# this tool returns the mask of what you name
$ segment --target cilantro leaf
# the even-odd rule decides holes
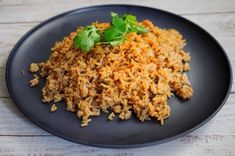
[[[123,17],[125,21],[128,21],[132,23],[137,23],[137,19],[136,16],[130,15],[124,15]]]
[[[125,24],[124,20],[118,16],[118,14],[111,12],[112,19],[111,24],[116,27],[123,27]]]
[[[112,27],[108,29],[104,32],[104,40],[106,41],[110,41],[121,38],[123,35],[124,37],[124,32],[123,32],[118,28],[116,27]]]
[[[149,32],[144,27],[139,25],[135,16],[131,15],[124,15],[121,19],[117,13],[111,12],[112,19],[111,23],[111,27],[105,30],[104,33],[104,39],[105,43],[108,43],[112,45],[116,45],[121,43],[124,42],[126,34],[131,32],[135,32],[139,34]]]
[[[135,16],[131,15],[124,15],[124,17],[123,17],[125,22],[127,23],[129,29],[128,32],[137,32],[137,34],[147,33],[148,32],[147,29],[146,29],[142,26],[138,25],[137,18]]]
[[[91,48],[95,46],[95,44],[99,42],[102,44],[109,44],[114,46],[118,44],[123,43],[126,39],[126,35],[131,32],[136,32],[137,34],[146,33],[148,32],[148,30],[139,24],[137,20],[136,16],[131,15],[127,14],[122,17],[120,17],[117,13],[111,12],[111,15],[112,19],[110,23],[112,27],[110,27],[104,31],[102,37],[102,41],[100,42],[101,38],[100,32],[98,30],[94,25],[88,26],[86,26],[83,30],[79,31],[76,37],[74,38],[73,43],[76,48],[80,48],[83,52],[88,52],[92,49]]]
[[[100,41],[100,36],[99,32],[95,26],[88,26],[86,27],[82,30],[79,32],[78,33],[76,37],[74,38],[73,43],[74,44],[76,48],[78,48],[82,49],[83,52],[87,52],[91,50],[91,49],[96,43]]]
[[[119,44],[124,42],[126,38],[124,37],[125,38],[121,38],[117,40],[111,41],[108,43],[111,44],[113,46],[115,46]]]
[[[149,31],[142,26],[135,25],[135,29],[137,30],[137,34],[147,33]]]

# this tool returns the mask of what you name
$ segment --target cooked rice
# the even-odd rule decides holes
[[[34,78],[33,79],[28,82],[30,82],[30,86],[33,87],[37,86],[39,83],[39,77],[38,76],[34,74]]]
[[[57,107],[54,103],[51,107],[51,112],[55,112],[57,109]]]
[[[35,63],[31,63],[29,69],[30,72],[37,72],[39,70],[39,66]]]
[[[135,33],[128,34],[125,42],[116,46],[104,45],[97,45],[88,53],[83,53],[80,49],[73,47],[73,39],[81,28],[78,28],[77,32],[73,32],[61,42],[56,42],[54,47],[51,50],[51,55],[47,61],[40,63],[40,75],[46,78],[46,83],[42,91],[42,98],[43,102],[57,101],[65,100],[67,107],[67,111],[76,112],[81,121],[81,126],[86,126],[91,120],[91,116],[99,116],[101,112],[106,112],[111,114],[107,117],[111,120],[117,115],[120,119],[125,120],[129,119],[133,112],[141,121],[155,119],[159,121],[162,126],[165,120],[170,116],[170,108],[166,101],[175,93],[184,100],[189,99],[192,95],[193,91],[189,81],[185,72],[190,69],[189,63],[191,55],[183,50],[186,43],[181,34],[177,31],[173,29],[161,29],[155,26],[148,20],[139,23],[150,31],[148,33],[139,35]],[[107,23],[101,23],[95,22],[96,27],[103,30],[111,26]]]

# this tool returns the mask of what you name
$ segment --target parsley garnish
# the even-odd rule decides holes
[[[76,37],[74,38],[73,42],[75,46],[75,47],[80,48],[85,52],[89,52],[94,45],[98,42],[100,41],[100,35],[98,30],[95,26],[91,25],[93,26],[87,26],[82,30],[79,32],[78,33]]]
[[[136,17],[132,15],[124,15],[124,17],[123,17],[125,22],[127,25],[128,29],[128,33],[131,32],[137,32],[137,34],[146,33],[148,32],[147,29],[146,29],[142,26],[138,25],[138,23]]]
[[[111,27],[110,27],[104,31],[103,36],[103,41],[100,43],[106,44],[110,44],[114,46],[116,45],[124,42],[126,38],[126,34],[132,32],[136,32],[137,34],[146,33],[148,32],[147,29],[142,26],[139,25],[135,16],[131,15],[125,15],[122,17],[118,17],[120,16],[116,13],[111,12],[112,19],[111,23]],[[89,52],[94,45],[99,42],[100,42],[100,35],[99,31],[96,27],[92,25],[93,26],[88,26],[81,30],[74,39],[73,44],[74,42],[75,47],[82,49],[82,51],[87,52]]]
[[[136,17],[132,15],[124,15],[122,18],[117,15],[119,14],[111,12],[112,19],[111,23],[111,27],[104,31],[104,41],[111,44],[112,45],[116,45],[120,43],[124,42],[126,34],[132,32],[137,32],[137,34],[139,34],[149,32],[145,28],[139,25],[138,24]]]

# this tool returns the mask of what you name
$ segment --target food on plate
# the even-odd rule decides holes
[[[57,109],[57,107],[54,103],[51,107],[51,112],[55,112]]]
[[[51,54],[49,58],[43,62],[39,63],[32,63],[30,66],[30,71],[39,73],[41,77],[47,79],[42,91],[42,102],[57,102],[64,100],[67,106],[67,110],[71,112],[75,112],[81,120],[81,126],[86,126],[91,120],[91,116],[98,116],[103,112],[109,113],[108,119],[112,120],[117,116],[123,120],[130,119],[133,114],[141,121],[149,120],[153,119],[159,121],[162,126],[165,120],[170,116],[170,108],[166,101],[175,93],[184,100],[191,98],[193,94],[193,90],[187,77],[186,73],[190,68],[190,54],[183,49],[186,43],[183,37],[177,30],[160,28],[154,25],[151,21],[146,19],[139,23],[135,16],[126,14],[122,17],[115,13],[111,13],[112,19],[111,23],[105,23],[95,22],[88,26],[80,27],[62,40],[57,42],[51,50]],[[30,81],[32,87],[37,83],[32,82],[35,78]]]
[[[31,63],[29,69],[29,71],[33,73],[38,71],[39,70],[39,66],[35,63]]]
[[[28,82],[30,82],[30,86],[33,87],[37,86],[39,83],[39,77],[35,74],[34,73],[34,78],[33,79]]]

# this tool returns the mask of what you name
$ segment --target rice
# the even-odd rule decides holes
[[[57,102],[64,100],[67,106],[67,110],[71,112],[76,112],[77,116],[81,119],[81,126],[86,126],[91,120],[91,116],[99,116],[101,112],[109,113],[108,119],[112,120],[117,116],[124,121],[131,118],[134,113],[140,121],[155,119],[163,125],[165,120],[170,116],[170,108],[166,102],[174,93],[185,100],[189,99],[193,93],[192,88],[185,72],[190,69],[189,61],[191,55],[183,50],[186,43],[181,34],[177,31],[173,29],[162,29],[154,25],[148,20],[143,20],[140,24],[150,31],[144,34],[129,33],[125,42],[116,46],[98,44],[88,53],[83,53],[80,49],[73,47],[73,39],[82,28],[80,27],[76,32],[72,32],[69,36],[64,38],[63,41],[57,42],[51,50],[51,54],[48,60],[38,64],[40,69],[40,76],[46,78],[46,83],[42,90],[42,102]],[[94,25],[100,29],[105,29],[109,27],[109,23],[101,23],[95,22]]]
[[[38,71],[39,70],[39,66],[35,63],[31,63],[29,69],[29,71],[33,73]]]
[[[51,112],[55,112],[57,109],[57,107],[54,103],[51,107]]]
[[[29,81],[31,87],[35,87],[36,86],[39,84],[39,77],[35,74],[34,73],[34,78],[33,79]]]

